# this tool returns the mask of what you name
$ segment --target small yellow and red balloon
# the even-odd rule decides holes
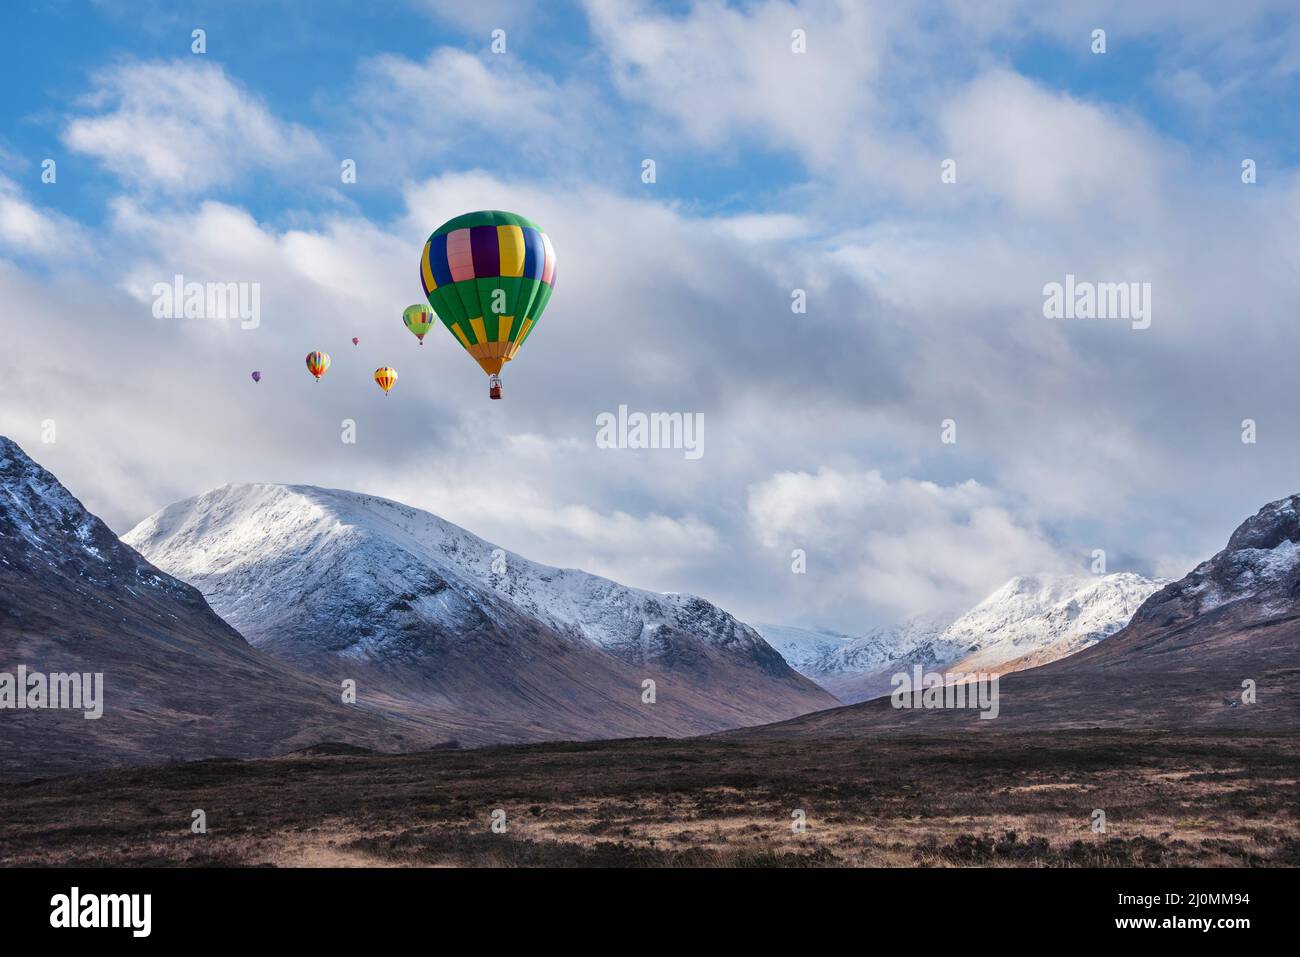
[[[398,377],[396,370],[389,366],[384,366],[376,370],[374,374],[374,379],[383,392],[387,395],[397,381]]]

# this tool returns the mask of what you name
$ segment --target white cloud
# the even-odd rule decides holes
[[[729,158],[750,147],[794,154],[817,180],[797,201],[821,207],[838,220],[884,204],[957,212],[974,197],[1007,201],[1016,213],[1047,217],[1080,212],[1102,202],[1136,220],[1151,211],[1173,154],[1157,136],[1129,114],[1052,91],[1004,66],[970,43],[970,34],[1020,35],[1029,14],[1019,2],[981,8],[977,14],[939,2],[922,16],[892,3],[769,0],[740,7],[694,2],[676,16],[636,0],[587,0],[591,28],[609,60],[615,87],[622,96],[661,120],[643,130],[642,138],[670,150],[678,139]],[[950,157],[958,161],[960,187],[940,186],[940,162]],[[807,53],[791,52],[791,31],[806,31]]]
[[[1003,199],[1019,212],[1041,217],[1070,215],[1099,203],[1126,219],[1139,220],[1149,215],[1160,193],[1164,149],[1156,137],[1146,132],[1139,122],[1064,94],[1054,93],[1009,70],[997,69],[978,77],[943,111],[941,123],[946,140],[945,154],[957,160],[960,188]]]
[[[1042,531],[1016,518],[994,491],[972,481],[946,486],[911,479],[887,480],[877,471],[849,472],[824,467],[816,472],[781,472],[749,487],[748,512],[753,533],[764,546],[789,554],[792,549],[803,548],[807,557],[807,591],[802,612],[815,618],[852,605],[888,609],[902,616],[957,611],[971,606],[1012,575],[1061,570],[1069,566]]]
[[[438,47],[421,62],[388,53],[362,62],[345,120],[357,128],[353,139],[364,156],[368,179],[396,185],[415,172],[426,176],[432,162],[458,169],[506,167],[535,179],[562,169],[589,168],[607,146],[599,131],[606,116],[598,95],[578,78],[558,81],[514,55],[473,54],[451,47]]]
[[[39,257],[79,255],[85,251],[84,232],[77,223],[58,213],[43,211],[25,199],[18,187],[12,180],[0,175],[0,247],[14,253]]]
[[[126,182],[146,190],[173,193],[196,193],[237,183],[240,177],[257,171],[288,172],[322,160],[325,151],[313,133],[302,126],[276,118],[259,98],[231,80],[220,66],[197,59],[128,63],[103,70],[94,75],[94,92],[83,101],[90,113],[70,120],[61,138],[70,149],[94,156]]]
[[[458,453],[429,460],[420,470],[420,481],[392,483],[383,494],[429,510],[488,539],[534,559],[562,567],[578,567],[634,585],[689,590],[692,570],[716,557],[721,542],[717,530],[690,513],[675,516],[638,508],[636,513],[617,507],[597,508],[575,499],[570,482],[555,482],[557,476],[575,474],[597,453],[590,445],[570,441],[542,442],[539,437],[501,432],[499,450],[487,459],[475,452],[484,446],[480,436],[461,432]]]
[[[737,9],[720,4],[693,4],[684,16],[674,18],[636,0],[587,0],[591,28],[609,56],[615,82],[622,95],[659,115],[670,117],[691,141],[715,149],[732,150],[757,136],[822,168],[845,158],[854,140],[854,129],[871,118],[878,105],[874,95],[883,39],[878,13],[862,4],[764,2]],[[807,53],[792,52],[792,31],[805,31]]]

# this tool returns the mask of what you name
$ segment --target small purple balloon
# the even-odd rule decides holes
[[[260,382],[262,377],[261,371],[254,371],[250,374],[254,382]]]

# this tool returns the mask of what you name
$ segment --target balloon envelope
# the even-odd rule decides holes
[[[374,374],[374,378],[376,382],[386,395],[389,392],[397,380],[398,376],[396,370],[389,366],[384,366],[376,370]]]
[[[424,336],[429,331],[436,319],[436,315],[428,305],[416,304],[404,309],[403,320],[408,329],[415,335],[422,345]]]
[[[261,381],[262,375],[260,371],[252,371],[251,376],[252,380],[256,383]]]
[[[331,359],[329,355],[321,351],[315,351],[308,354],[306,358],[306,365],[308,370],[318,382],[331,365]]]
[[[430,305],[451,333],[490,376],[499,373],[504,363],[511,360],[536,326],[552,295],[556,278],[556,256],[548,237],[537,224],[516,214],[500,211],[480,211],[459,216],[441,225],[426,242],[421,257],[421,282]]]
[[[355,337],[353,337],[351,341],[354,346],[359,344],[359,338]]]

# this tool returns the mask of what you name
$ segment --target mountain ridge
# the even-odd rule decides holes
[[[894,708],[889,698],[880,698],[735,733],[780,737],[854,734],[945,734],[956,730],[985,732],[1109,728],[1144,729],[1300,729],[1300,493],[1267,504],[1233,531],[1226,547],[1185,575],[1148,596],[1120,631],[1072,655],[1000,679],[1000,710],[996,720],[982,720],[974,709]]]
[[[80,713],[49,708],[6,710],[0,717],[0,777],[23,777],[161,760],[274,754],[332,739],[384,750],[431,744],[447,737],[376,709],[346,708],[336,689],[302,675],[253,648],[211,609],[199,590],[160,571],[122,541],[51,474],[7,437],[0,436],[0,672],[103,674],[103,715],[88,721]]]
[[[953,673],[979,671],[1007,674],[1072,655],[1122,629],[1145,598],[1167,583],[1123,571],[1103,576],[1063,575],[1014,576],[964,614],[954,617],[917,616],[890,627],[876,629],[858,637],[843,636],[827,645],[821,655],[797,654],[800,671],[849,704],[890,693],[892,675],[916,666]],[[801,630],[768,625],[775,633],[786,634]]]
[[[542,565],[493,544],[431,513],[381,497],[335,489],[265,483],[223,486],[166,507],[123,536],[153,560],[201,589],[216,609],[256,645],[306,670],[335,677],[357,669],[392,693],[477,715],[505,710],[526,724],[556,720],[556,733],[583,736],[700,733],[833,705],[835,699],[789,667],[752,628],[698,596],[648,592],[585,572]],[[654,703],[642,701],[645,680],[656,682]]]

